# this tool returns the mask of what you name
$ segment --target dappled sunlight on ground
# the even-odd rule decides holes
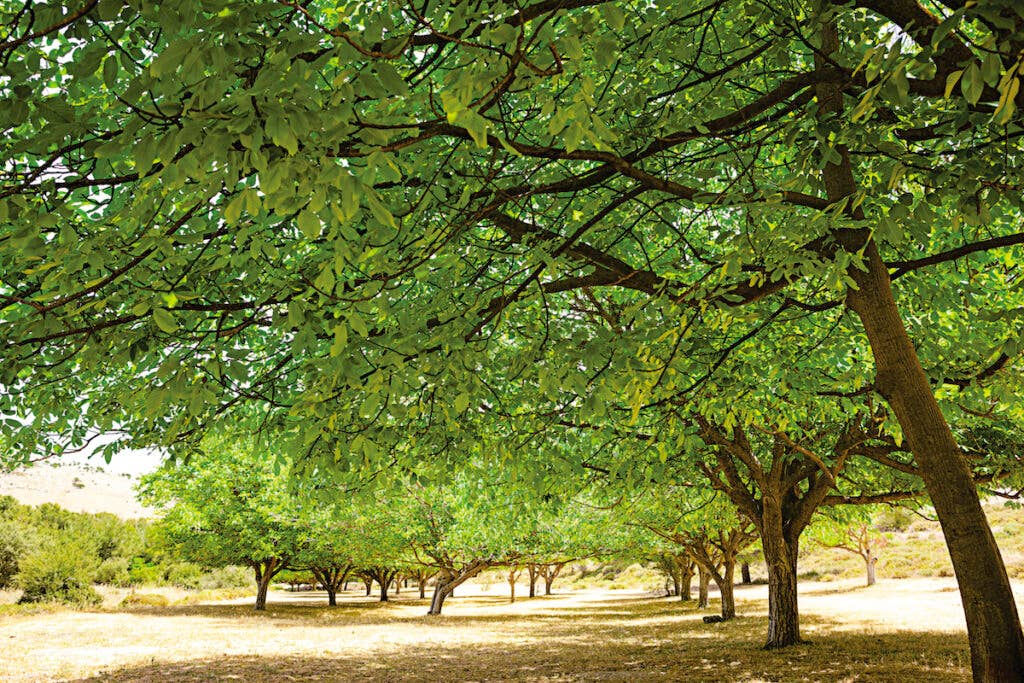
[[[345,594],[336,608],[328,608],[323,593],[273,593],[267,613],[259,614],[246,603],[133,608],[121,611],[72,612],[0,617],[0,632],[6,656],[0,663],[0,679],[7,681],[245,681],[595,681],[792,681],[967,681],[967,637],[957,628],[932,627],[932,603],[959,602],[945,583],[891,582],[867,589],[837,584],[810,584],[802,587],[803,627],[810,644],[773,652],[763,652],[766,610],[764,586],[737,587],[740,618],[730,623],[707,625],[693,603],[628,591],[588,591],[509,602],[501,595],[468,592],[447,602],[443,617],[426,617],[427,603],[409,594],[384,604],[355,592]],[[884,626],[884,615],[899,610],[893,625]],[[907,632],[904,620],[915,618],[918,632]]]

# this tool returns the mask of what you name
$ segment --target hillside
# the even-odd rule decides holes
[[[94,466],[72,463],[37,465],[12,472],[0,472],[0,496],[8,494],[27,506],[51,502],[73,511],[90,513],[107,512],[126,518],[152,517],[154,511],[136,501],[133,488],[138,478],[128,473],[120,473]]]

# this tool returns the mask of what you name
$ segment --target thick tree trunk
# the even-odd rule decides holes
[[[536,584],[538,576],[538,568],[536,564],[529,564],[527,567],[529,579],[529,597],[532,598],[536,596]]]
[[[708,588],[711,578],[711,574],[702,567],[698,566],[698,584],[699,588],[698,597],[698,608],[701,609],[707,608],[709,604]]]
[[[741,581],[743,585],[751,584],[750,566],[748,562],[743,562],[741,565]]]
[[[797,584],[797,543],[788,543],[781,534],[762,533],[762,543],[768,571],[769,603],[769,622],[768,633],[765,649],[781,648],[802,642],[800,637]]]
[[[866,565],[866,585],[869,586],[875,585],[876,581],[875,569],[878,558],[873,555],[869,550],[864,558]]]
[[[736,616],[734,596],[734,572],[735,568],[734,563],[727,561],[723,566],[721,576],[721,581],[716,575],[715,582],[719,589],[721,598],[721,615],[724,620],[730,620]]]
[[[365,596],[370,596],[372,589],[372,579],[366,578],[368,579],[364,579],[365,591]]]
[[[693,599],[693,574],[696,568],[691,559],[680,562],[679,597],[680,602],[686,602]]]
[[[688,601],[692,599],[692,581],[695,571],[695,564],[691,561],[687,560],[680,563],[680,587],[678,595],[681,601]]]
[[[326,589],[328,596],[328,602],[329,606],[337,606],[336,595],[336,588],[329,586],[327,586]]]
[[[380,596],[379,600],[382,602],[389,602],[388,589],[388,584],[391,582],[386,579],[382,581],[377,582],[380,587]]]
[[[862,290],[849,295],[850,304],[864,325],[876,362],[876,385],[893,410],[915,459],[942,527],[958,583],[967,623],[975,681],[1024,681],[1024,636],[1004,564],[981,505],[973,478],[938,404],[897,311],[889,285],[888,274],[872,242],[866,251],[869,273],[856,272],[854,276]]]
[[[848,253],[862,252],[864,269],[849,267],[848,272],[858,287],[849,289],[846,302],[862,322],[875,362],[875,387],[891,406],[914,458],[940,522],[958,582],[967,623],[974,681],[1024,681],[1024,635],[1003,561],[982,508],[973,478],[937,401],[895,303],[889,274],[868,231],[851,229],[834,234],[838,242]],[[853,196],[857,189],[848,150],[838,145],[839,162],[826,164],[822,172],[828,199],[835,203]],[[843,115],[843,83],[824,81],[815,86],[820,118]],[[829,55],[838,50],[839,40],[835,25],[823,26],[821,54]],[[861,209],[854,209],[854,218],[864,219]]]

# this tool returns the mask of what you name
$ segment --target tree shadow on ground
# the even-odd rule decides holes
[[[424,630],[424,645],[396,648],[345,649],[344,630],[339,628],[339,651],[322,655],[269,653],[265,656],[244,655],[152,663],[102,672],[78,683],[174,681],[441,681],[838,681],[842,680],[899,683],[912,680],[943,681],[969,681],[969,656],[965,634],[913,632],[854,633],[830,630],[830,622],[814,617],[803,617],[804,632],[813,635],[813,642],[777,651],[763,651],[764,616],[741,618],[723,624],[705,625],[693,609],[665,609],[665,603],[649,603],[629,606],[630,617],[623,619],[621,602],[616,609],[570,610],[573,615],[523,614],[422,621],[462,629],[496,620],[505,622],[509,630],[490,629],[501,635],[488,641],[464,642],[430,639],[430,629]],[[517,622],[526,620],[537,627],[513,631]],[[512,640],[501,642],[510,633]]]

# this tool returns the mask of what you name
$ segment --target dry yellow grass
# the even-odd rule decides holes
[[[405,595],[387,605],[353,593],[346,594],[337,608],[326,608],[321,595],[275,593],[266,614],[254,613],[247,602],[92,611],[0,616],[0,635],[5,655],[0,662],[0,680],[15,682],[69,680],[85,682],[170,681],[724,681],[968,681],[967,644],[953,583],[944,579],[885,582],[868,590],[849,584],[809,584],[802,587],[803,628],[811,643],[777,652],[762,651],[766,609],[764,586],[740,587],[738,593],[741,618],[727,624],[705,625],[692,605],[629,591],[586,591],[510,603],[497,590],[468,592],[449,601],[444,617],[426,618],[425,603]]]

